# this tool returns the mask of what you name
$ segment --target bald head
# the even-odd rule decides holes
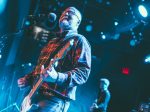
[[[68,30],[73,30],[77,31],[78,28],[81,22],[82,18],[82,16],[79,10],[74,7],[69,7],[66,9],[65,10],[61,15],[59,20],[59,24],[61,31]]]
[[[73,13],[74,11],[74,13],[77,17],[79,21],[79,23],[81,23],[82,17],[81,13],[80,12],[77,8],[73,7],[69,7],[64,11],[71,10]]]

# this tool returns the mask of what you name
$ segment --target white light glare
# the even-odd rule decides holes
[[[102,35],[102,39],[106,39],[106,36],[104,35]]]
[[[145,63],[150,63],[150,55],[146,56],[145,61],[144,59]]]
[[[114,23],[115,27],[116,26],[119,24],[116,20]]]
[[[28,62],[28,66],[31,66],[33,64],[29,63]]]
[[[42,30],[42,28],[36,26],[34,29],[34,30],[36,33],[40,33]]]
[[[147,9],[142,5],[140,5],[139,4],[138,9],[140,13],[143,17],[147,17],[148,15]]]

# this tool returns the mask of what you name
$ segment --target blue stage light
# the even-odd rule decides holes
[[[145,63],[150,63],[150,55],[147,55],[144,60]]]
[[[28,66],[32,66],[32,63],[28,63]]]
[[[86,31],[89,32],[91,32],[93,28],[92,25],[87,25],[86,27]]]
[[[0,58],[1,60],[2,56],[0,53]]]
[[[31,24],[30,21],[26,20],[28,21],[25,21],[25,25],[28,26]]]
[[[142,17],[146,18],[148,16],[148,12],[145,6],[141,5],[138,6],[139,13],[140,13]]]
[[[130,46],[135,46],[137,44],[137,40],[133,39],[131,40],[130,41]]]
[[[114,23],[115,27],[116,26],[119,24],[116,20]]]
[[[106,37],[103,33],[102,38],[102,39],[106,39]]]
[[[4,10],[6,6],[7,2],[7,0],[0,0],[0,14],[3,13]]]

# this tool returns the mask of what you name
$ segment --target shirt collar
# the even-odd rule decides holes
[[[59,36],[62,38],[64,38],[71,35],[76,34],[77,34],[77,31],[72,30],[69,30],[61,32],[60,31]]]

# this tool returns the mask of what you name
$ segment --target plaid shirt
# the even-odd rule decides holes
[[[86,82],[89,76],[91,68],[91,48],[88,42],[85,37],[81,35],[76,32],[71,31],[67,31],[62,34],[56,34],[56,38],[53,39],[49,41],[47,45],[42,49],[40,56],[38,60],[38,63],[34,71],[32,74],[28,74],[26,77],[29,82],[32,82],[32,79],[33,73],[37,73],[40,72],[41,65],[49,66],[47,65],[50,63],[50,59],[51,59],[56,55],[59,50],[59,46],[65,46],[66,43],[72,39],[74,40],[73,46],[71,48],[67,53],[62,59],[58,60],[57,65],[55,63],[55,70],[60,73],[59,74],[58,78],[55,83],[45,82],[43,82],[41,88],[40,86],[40,90],[44,91],[44,90],[48,89],[48,90],[52,89],[56,91],[61,94],[61,95],[70,99],[75,100],[75,94],[77,86],[82,84]]]

